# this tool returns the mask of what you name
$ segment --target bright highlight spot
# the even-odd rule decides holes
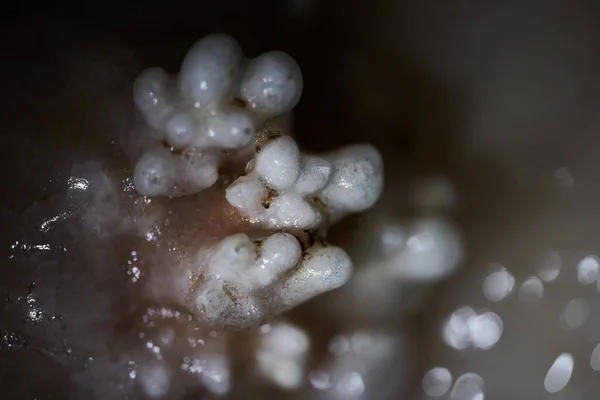
[[[561,391],[568,383],[572,374],[574,366],[574,360],[571,354],[567,353],[563,353],[559,355],[550,368],[544,380],[544,386],[547,392],[554,393]]]

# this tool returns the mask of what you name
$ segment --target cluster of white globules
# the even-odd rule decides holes
[[[156,132],[156,143],[144,151],[135,168],[134,183],[139,193],[149,196],[175,196],[196,193],[213,185],[218,177],[219,164],[224,151],[233,151],[249,148],[256,132],[266,120],[290,112],[300,98],[303,85],[302,74],[296,62],[285,53],[274,51],[265,53],[251,60],[246,60],[240,47],[234,39],[222,34],[213,34],[205,37],[197,42],[185,56],[178,77],[169,76],[162,68],[151,68],[141,73],[134,84],[134,104],[147,122]]]
[[[352,270],[352,263],[347,253],[340,248],[328,245],[313,245],[303,252],[297,238],[287,233],[276,233],[262,240],[253,242],[246,234],[238,234],[227,237],[214,248],[210,249],[203,277],[203,281],[195,291],[194,296],[195,305],[204,319],[211,324],[231,326],[255,326],[270,316],[278,315],[317,295],[341,286],[349,280]]]
[[[372,206],[380,196],[383,186],[383,162],[380,154],[373,146],[366,144],[352,145],[322,156],[302,154],[293,139],[287,135],[270,140],[247,166],[248,174],[237,179],[227,190],[226,197],[230,204],[237,208],[253,222],[259,222],[271,228],[313,229],[324,223],[334,222],[349,213],[362,211]]]
[[[192,307],[210,324],[225,326],[255,326],[266,319],[284,312],[317,295],[343,285],[351,277],[352,262],[344,250],[313,239],[324,234],[328,225],[353,212],[359,212],[372,206],[381,194],[383,183],[383,164],[381,156],[375,148],[366,144],[355,145],[321,156],[303,154],[293,139],[284,132],[265,129],[274,118],[289,113],[300,99],[303,83],[301,71],[293,59],[282,52],[267,52],[252,60],[245,60],[238,44],[230,36],[210,35],[197,42],[185,56],[178,77],[171,77],[162,69],[154,68],[141,73],[134,85],[135,105],[158,135],[153,145],[146,149],[135,167],[134,184],[139,193],[148,196],[177,196],[197,193],[214,185],[219,175],[219,166],[226,152],[236,165],[247,162],[246,175],[241,176],[227,188],[225,197],[239,212],[240,221],[247,220],[273,233],[251,238],[244,233],[235,234],[200,252],[197,260],[201,273],[191,290]],[[299,245],[301,236],[305,246]]]

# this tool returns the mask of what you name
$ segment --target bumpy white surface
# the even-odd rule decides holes
[[[302,75],[299,67],[290,56],[282,52],[272,51],[261,55],[249,63],[242,80],[240,87],[241,97],[248,102],[250,106],[255,112],[266,115],[277,114],[282,114],[291,110],[299,100],[303,85]]]
[[[310,339],[307,333],[290,323],[284,322],[279,322],[261,327],[262,336],[260,345],[255,356],[258,368],[260,372],[265,378],[281,388],[286,390],[297,389],[302,385],[305,374],[306,363],[308,358],[310,345]]]
[[[303,84],[300,68],[289,55],[279,52],[269,52],[249,61],[246,69],[242,50],[234,39],[222,34],[213,34],[200,40],[189,50],[182,63],[179,75],[174,78],[160,68],[151,68],[142,72],[134,84],[134,103],[146,121],[156,132],[156,145],[145,151],[135,167],[135,186],[141,194],[149,196],[176,196],[196,193],[215,184],[222,150],[234,150],[247,148],[251,143],[257,130],[268,120],[292,110],[301,96]],[[161,146],[162,140],[167,146]],[[155,148],[162,147],[165,151]]]
[[[177,155],[165,148],[156,146],[147,150],[139,160],[134,171],[133,181],[136,188],[140,193],[149,196],[159,196],[163,195],[174,196],[195,193],[212,186],[218,178],[218,156],[213,153],[200,152],[190,148],[184,151],[181,155]]]
[[[226,192],[227,200],[251,220],[273,228],[293,228],[298,229],[315,228],[325,221],[334,222],[347,214],[364,210],[372,206],[380,196],[383,186],[383,164],[381,156],[375,148],[368,144],[353,145],[320,157],[302,154],[293,139],[287,136],[282,136],[269,141],[248,165],[249,173],[233,182]]]
[[[227,237],[212,249],[201,283],[194,292],[194,301],[198,311],[207,322],[216,325],[255,326],[267,316],[276,315],[305,301],[319,294],[336,288],[344,284],[350,277],[352,270],[351,260],[343,250],[333,246],[311,247],[302,254],[299,242],[294,236],[286,233],[276,233],[261,241],[254,242],[245,234],[238,234]]]

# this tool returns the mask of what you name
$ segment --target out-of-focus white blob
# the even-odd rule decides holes
[[[271,51],[251,60],[246,69],[240,85],[240,97],[247,101],[252,110],[267,117],[285,113],[293,109],[301,97],[303,86],[302,74],[298,65],[289,55],[278,51]]]
[[[465,373],[458,378],[450,394],[450,400],[484,400],[484,380],[477,373]]]
[[[465,306],[457,309],[452,314],[446,321],[443,328],[443,339],[448,345],[458,350],[466,350],[471,344],[471,334],[468,323],[471,319],[477,315],[475,311],[471,307]]]
[[[474,348],[482,350],[487,350],[495,346],[502,336],[503,328],[503,324],[501,318],[496,314],[492,312],[484,312],[479,314],[470,307],[465,306],[457,309],[446,321],[443,328],[443,340],[450,346],[457,350],[465,350],[469,348]]]
[[[472,318],[468,322],[472,345],[479,349],[487,350],[493,347],[498,342],[502,335],[503,329],[503,324],[501,318],[496,314],[492,312],[485,312]]]
[[[527,304],[531,304],[539,302],[542,298],[544,293],[544,286],[542,282],[538,277],[533,276],[526,279],[522,284],[519,290],[518,296],[520,301]]]
[[[404,244],[394,256],[383,263],[401,279],[416,282],[434,282],[444,278],[456,271],[459,266],[463,256],[463,241],[461,235],[455,226],[447,220],[437,217],[427,217],[418,219],[407,228],[403,236],[400,230],[391,231],[384,238],[395,245]]]
[[[146,118],[152,127],[158,128],[162,120],[171,109],[170,102],[168,95],[168,88],[170,84],[170,78],[166,72],[161,68],[157,67],[152,67],[140,73],[134,82],[133,93],[134,103],[136,107]]]
[[[556,359],[547,373],[544,382],[544,387],[548,393],[555,393],[561,391],[568,383],[572,375],[574,364],[574,360],[572,355],[568,353],[561,353]]]
[[[558,252],[550,251],[544,258],[539,268],[538,275],[544,282],[552,282],[559,276],[562,265],[562,258]]]
[[[267,316],[277,315],[304,302],[315,296],[343,285],[349,278],[352,272],[352,264],[349,257],[342,249],[333,246],[313,247],[308,248],[303,255],[298,240],[292,235],[285,233],[276,233],[261,241],[253,241],[245,234],[238,234],[227,237],[212,249],[202,279],[202,283],[195,289],[194,298],[196,308],[207,322],[217,325],[244,326],[255,326]],[[262,290],[268,286],[269,291]]]
[[[447,393],[450,389],[452,384],[452,376],[449,370],[445,368],[441,367],[435,367],[427,372],[424,376],[422,380],[422,387],[425,394],[431,397],[438,397],[442,396]]]
[[[503,266],[497,265],[496,270],[486,277],[483,284],[483,291],[485,296],[489,301],[496,302],[503,300],[510,294],[512,293],[515,285],[515,278]]]
[[[69,196],[80,204],[80,209],[82,213],[82,222],[88,230],[99,236],[105,236],[120,223],[121,208],[118,190],[116,184],[107,174],[100,164],[96,162],[89,162],[84,164],[74,167],[68,180],[69,186]]]
[[[220,396],[226,395],[231,390],[231,368],[230,361],[232,356],[228,348],[227,336],[219,336],[217,332],[213,330],[207,332],[191,326],[188,332],[187,343],[189,347],[185,353],[179,366],[181,371],[187,372],[188,374],[196,376],[197,380],[210,392],[215,395]]]
[[[349,213],[359,212],[373,205],[381,193],[383,182],[383,166],[381,157],[376,149],[369,145],[361,145],[351,146],[323,157],[301,155],[293,139],[284,135],[268,142],[249,164],[249,173],[233,182],[226,192],[226,196],[229,202],[236,207],[253,222],[261,223],[273,228],[292,228],[299,229],[316,228],[325,220],[332,223]],[[260,188],[261,184],[252,181],[260,181],[269,192],[261,198],[257,196],[241,200],[240,194],[244,187]]]
[[[575,185],[575,181],[572,174],[570,169],[567,167],[562,167],[557,169],[554,173],[553,178],[554,182],[559,189],[572,189]]]
[[[331,387],[330,376],[325,372],[317,370],[309,372],[308,377],[311,384],[314,388],[321,391],[329,389]]]
[[[140,368],[136,375],[145,395],[152,399],[163,398],[168,393],[171,381],[170,371],[166,365],[157,363],[157,364],[146,365]]]
[[[458,205],[458,194],[452,182],[445,178],[441,177],[433,177],[419,180],[413,185],[411,193],[414,199],[415,205],[421,210],[433,212],[450,211],[455,209]]]
[[[359,331],[346,336],[338,336],[334,340],[340,342],[340,337],[346,337],[343,348],[326,361],[322,367],[310,374],[312,386],[320,392],[317,398],[338,399],[357,399],[386,398],[395,394],[402,383],[404,368],[403,340],[396,334],[386,332],[370,331]],[[330,348],[337,347],[330,343]]]
[[[221,34],[212,34],[201,39],[188,51],[181,65],[179,86],[181,91],[187,95],[199,107],[203,107],[208,104],[216,103],[232,91],[243,57],[243,53],[237,42],[231,37]]]
[[[224,354],[218,353],[214,353],[203,356],[203,363],[201,376],[201,381],[210,392],[217,395],[225,395],[231,390],[231,376],[228,357]]]
[[[267,53],[250,62],[245,75],[243,73],[244,58],[240,47],[234,39],[221,33],[201,38],[189,51],[183,60],[179,76],[173,79],[161,68],[151,68],[141,73],[134,84],[134,102],[138,110],[153,129],[149,148],[145,149],[136,168],[137,174],[133,184],[141,194],[148,196],[179,196],[197,193],[211,186],[216,182],[220,160],[231,151],[243,160],[249,159],[250,146],[261,129],[275,127],[279,129],[286,125],[282,115],[290,112],[300,98],[302,86],[302,75],[297,65],[289,56],[279,52]],[[173,152],[170,164],[179,165],[171,178],[167,176],[166,157],[156,157],[156,146],[161,141]],[[187,158],[189,154],[202,154],[203,158],[210,159],[197,174],[183,167],[187,163],[178,159]],[[270,153],[271,161],[278,162],[286,158],[281,149],[275,148]],[[247,98],[239,98],[240,92],[245,93]],[[282,172],[282,164],[275,174]],[[244,86],[239,88],[244,75]],[[268,150],[263,158],[268,159]],[[182,173],[188,178],[179,178]]]
[[[577,266],[577,277],[579,282],[585,285],[591,284],[597,281],[600,275],[600,264],[597,257],[593,255],[589,255],[580,260]]]
[[[347,353],[351,350],[351,345],[350,340],[347,336],[343,335],[337,335],[332,338],[329,342],[328,348],[330,353],[336,356],[340,356]]]
[[[337,386],[336,384],[337,394],[342,398],[359,398],[363,394],[365,389],[365,385],[363,377],[360,373],[354,371],[350,371],[342,376],[339,380]]]
[[[595,371],[600,371],[600,344],[596,345],[592,351],[590,358],[590,367]]]
[[[270,329],[264,329],[259,347],[256,354],[256,361],[261,374],[267,379],[283,389],[290,390],[299,388],[303,383],[310,342],[308,334],[292,324],[284,322],[278,322],[270,325]]]
[[[403,250],[406,246],[406,242],[408,238],[408,231],[407,227],[399,224],[388,223],[379,226],[377,238],[380,240],[381,253],[384,258],[390,258],[395,256],[399,252]]]
[[[571,300],[566,304],[561,313],[560,318],[561,323],[565,328],[570,329],[576,329],[582,326],[586,321],[589,315],[590,307],[588,303],[585,299],[581,298],[576,298]]]

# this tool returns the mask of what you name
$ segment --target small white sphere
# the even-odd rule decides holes
[[[270,284],[282,273],[296,265],[300,258],[302,250],[298,241],[293,235],[286,233],[277,233],[272,235],[263,241],[261,249],[261,258],[254,271],[254,277],[260,286],[265,286]]]
[[[267,189],[259,178],[243,176],[236,180],[233,184],[226,189],[226,200],[233,206],[244,211],[245,213],[249,213],[260,208],[262,200],[267,194]]]
[[[342,212],[358,212],[369,208],[378,200],[383,188],[383,163],[381,155],[375,147],[367,144],[349,146],[332,154],[330,158],[333,164],[334,171],[329,182],[322,192],[326,198],[329,206],[334,214]]]
[[[192,143],[197,133],[197,129],[194,123],[189,116],[182,112],[177,112],[169,116],[165,124],[165,128],[166,140],[168,144],[175,148],[180,149],[187,147]]]
[[[241,84],[240,96],[247,101],[251,108],[268,116],[274,116],[291,111],[300,99],[303,87],[303,80],[300,68],[293,58],[285,53],[277,51],[272,51],[261,55],[250,62],[244,74]]]
[[[183,60],[180,72],[180,90],[184,93],[194,102],[197,107],[201,107],[207,104],[217,102],[230,92],[237,76],[243,56],[242,50],[234,39],[226,35],[220,34],[213,34],[200,39],[188,52]]]
[[[275,189],[286,189],[291,187],[298,177],[300,165],[300,152],[294,140],[288,136],[282,136],[268,143],[256,157],[255,160],[254,171],[263,177],[269,187]]]
[[[135,80],[133,90],[133,99],[136,107],[146,118],[151,124],[156,125],[167,112],[170,108],[168,101],[168,95],[167,91],[170,78],[166,72],[161,68],[157,67],[153,67],[142,71]]]
[[[332,170],[331,164],[322,158],[313,156],[305,156],[302,161],[302,165],[300,174],[294,185],[294,190],[298,193],[305,195],[316,192],[324,187],[327,183],[330,177]]]
[[[156,196],[167,195],[172,189],[175,179],[175,169],[172,160],[171,154],[165,148],[165,151],[151,151],[144,154],[137,163],[134,172],[133,181],[134,185],[140,194],[148,196]]]
[[[209,126],[207,134],[211,141],[216,144],[221,148],[230,149],[240,148],[249,144],[254,136],[255,130],[253,121],[248,114],[242,111],[230,111],[232,112],[219,113],[210,119]]]
[[[292,268],[298,261],[301,254],[301,248],[297,239],[292,235],[288,233],[277,233],[272,235],[263,241],[261,252],[263,263],[278,270]]]

